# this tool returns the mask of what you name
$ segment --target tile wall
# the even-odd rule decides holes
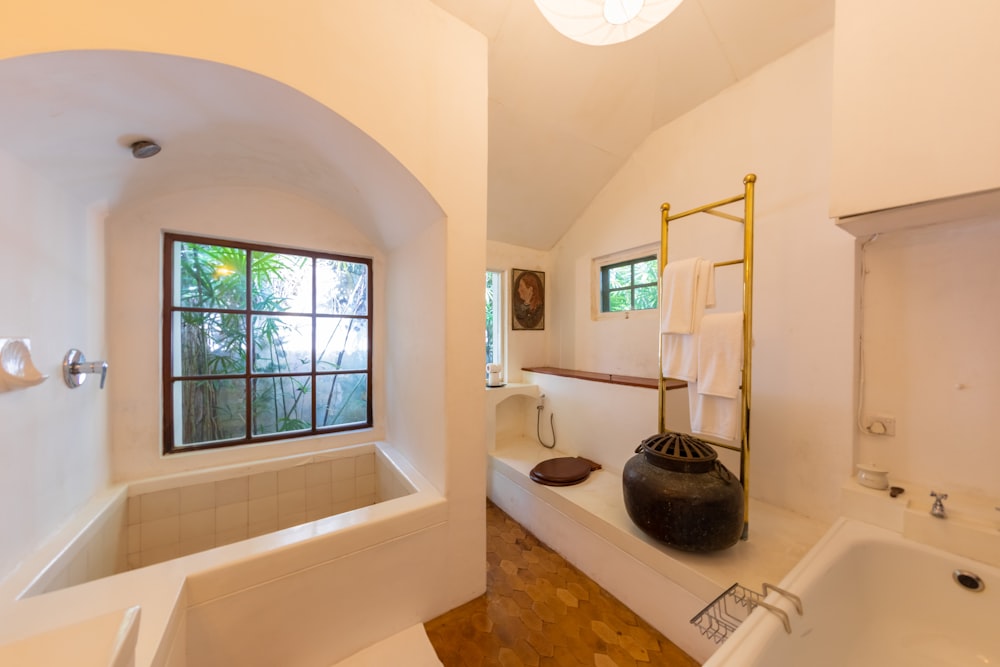
[[[357,456],[307,463],[284,469],[136,495],[128,498],[127,531],[127,569],[134,569],[344,512],[375,503],[378,499],[374,452],[368,452]]]

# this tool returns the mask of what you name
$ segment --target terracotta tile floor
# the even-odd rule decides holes
[[[568,666],[585,665],[590,667],[697,666],[695,661],[611,595],[524,529],[496,506],[487,502],[487,593],[430,621],[425,626],[431,642],[445,667],[514,666]]]

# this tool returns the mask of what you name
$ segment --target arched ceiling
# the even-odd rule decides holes
[[[396,227],[404,219],[419,227],[441,217],[441,210],[397,161],[337,114],[287,86],[242,70],[197,60],[135,52],[64,52],[0,60],[0,86],[5,100],[0,107],[0,146],[86,203],[105,199],[112,208],[170,191],[211,185],[248,184],[280,188],[315,198],[369,231],[373,240],[387,248],[408,235]],[[530,0],[433,0],[438,6],[487,36],[489,43],[488,239],[539,249],[551,249],[639,145],[652,132],[770,62],[833,27],[833,0],[686,0],[666,21],[631,42],[605,47],[586,46],[569,41],[550,27]],[[165,146],[161,155],[146,161],[132,160],[126,146],[147,135]]]
[[[39,173],[85,205],[104,201],[110,210],[186,189],[238,185],[273,188],[315,199],[359,227],[382,247],[391,248],[416,229],[441,219],[443,213],[427,192],[405,168],[372,139],[325,106],[274,80],[226,65],[173,56],[125,51],[79,51],[32,55],[0,61],[0,90],[4,90],[4,104],[0,105],[0,148]],[[149,137],[164,147],[156,157],[134,160],[128,147],[135,140]]]

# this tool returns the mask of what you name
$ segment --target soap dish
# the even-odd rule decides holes
[[[30,343],[28,339],[13,338],[11,339],[0,339],[0,384],[9,389],[25,388],[37,385],[45,381],[49,377],[40,372],[32,362],[30,351]]]

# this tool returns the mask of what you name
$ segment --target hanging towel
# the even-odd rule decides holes
[[[712,262],[698,257],[667,263],[664,267],[661,282],[661,332],[673,334],[690,334],[696,331],[698,321],[705,307],[714,306],[715,301],[714,278],[714,268]]]
[[[661,328],[663,339],[662,372],[665,377],[689,381],[697,380],[698,374],[698,333],[705,308],[715,306],[714,266],[710,261],[698,258],[669,263],[664,269],[661,294],[662,304]],[[667,332],[667,327],[679,329],[689,325],[689,333]],[[687,288],[678,289],[681,284],[687,284],[696,291],[691,295],[687,295]],[[690,308],[690,324],[681,321]],[[672,275],[671,267],[675,268],[679,276]],[[686,275],[690,268],[691,276]],[[668,324],[672,319],[675,324]],[[673,279],[680,276],[680,280]]]
[[[734,398],[725,398],[699,393],[698,382],[688,382],[688,393],[691,428],[692,433],[704,435],[728,441],[736,441],[740,436],[740,413],[742,402],[740,393]]]
[[[692,382],[697,380],[698,334],[661,334],[663,341],[662,372],[664,377]]]
[[[732,312],[705,315],[701,321],[698,338],[698,349],[697,376],[700,395],[734,398],[738,395],[742,378],[743,348],[743,312]]]

